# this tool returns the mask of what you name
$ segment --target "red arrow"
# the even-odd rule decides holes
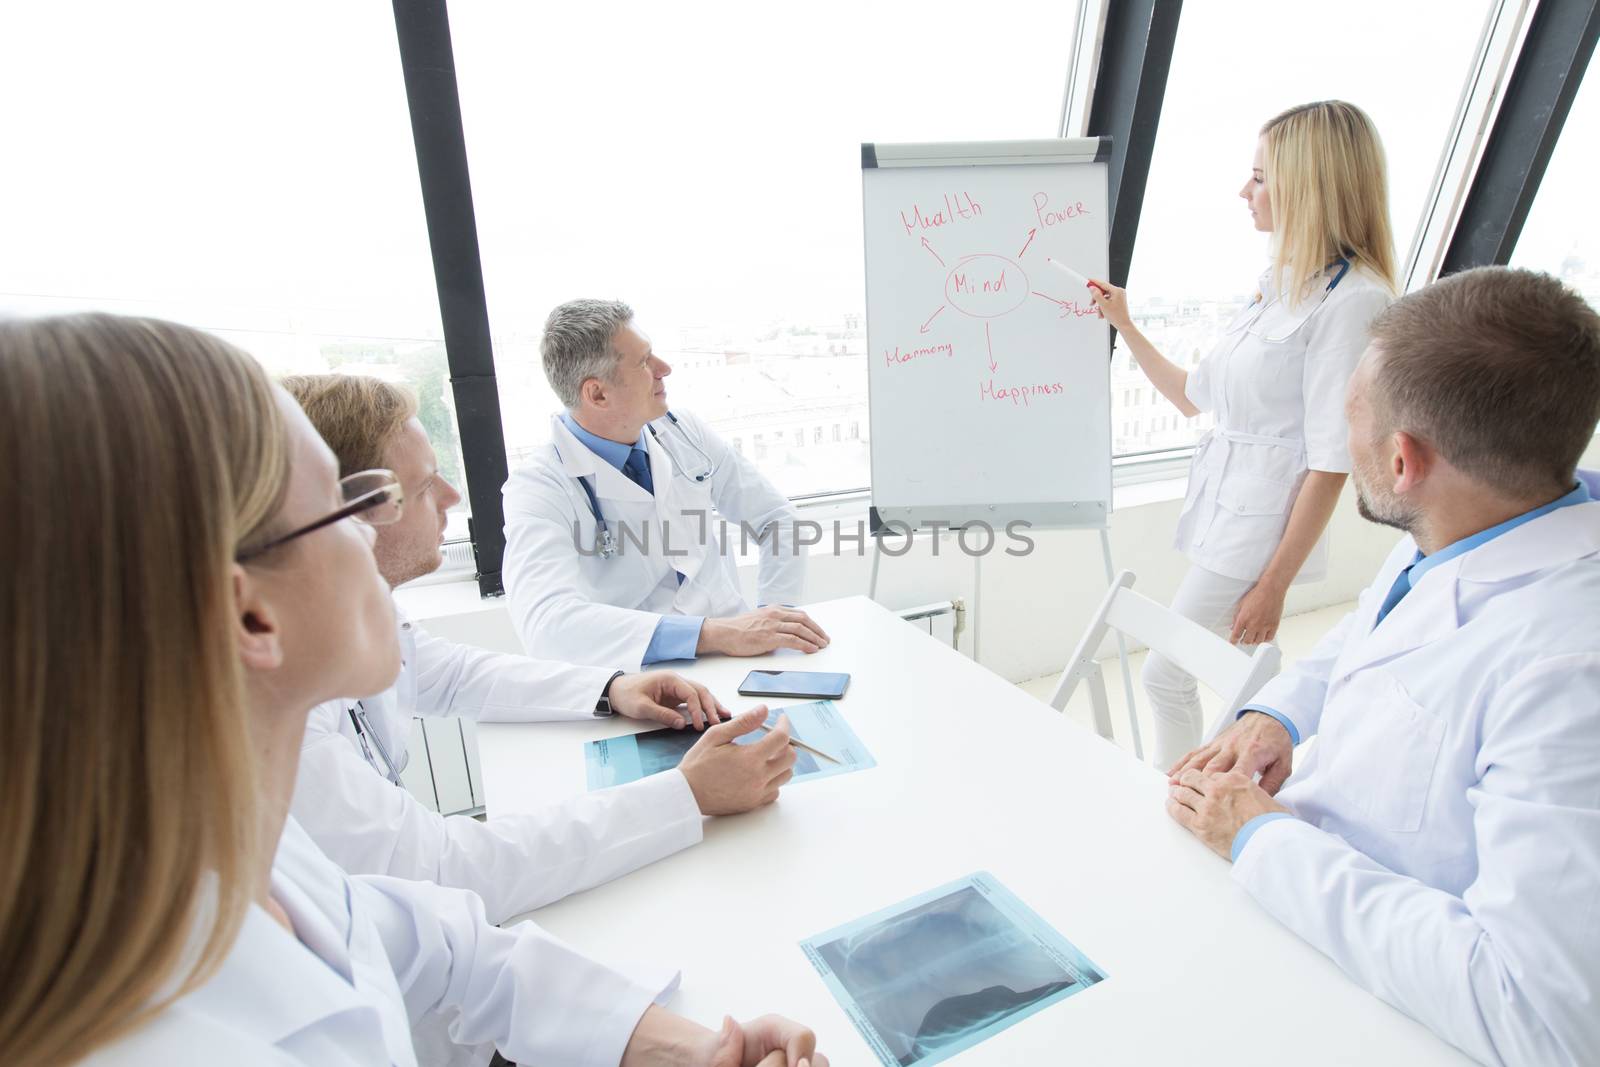
[[[926,322],[919,327],[919,332],[924,334],[929,332],[929,326],[933,320],[940,313],[944,310],[945,305],[941,305],[929,318]]]
[[[993,372],[997,369],[997,364],[994,358],[992,350],[992,339],[990,335],[990,324],[985,322],[986,341],[988,346],[989,369]]]
[[[1017,258],[1020,259],[1030,245],[1037,231],[1036,227],[1029,230],[1028,238],[1019,254]]]
[[[941,266],[946,266],[942,259],[932,247],[925,236],[921,238],[921,245],[926,249],[940,262]]]

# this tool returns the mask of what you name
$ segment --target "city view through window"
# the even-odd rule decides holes
[[[639,5],[630,35],[609,33],[608,8],[457,4],[451,14],[509,461],[515,467],[545,442],[555,403],[538,360],[539,331],[551,306],[579,295],[626,299],[672,371],[670,402],[695,412],[791,496],[867,487],[869,451],[859,143],[1045,138],[1058,132],[1071,43],[1070,5],[1025,0],[907,48],[905,26],[937,24],[954,10],[908,2],[855,6],[825,0],[806,19],[784,24],[787,46],[778,52],[742,48],[767,17],[743,4],[712,4],[692,28],[666,7]],[[53,166],[11,168],[2,177],[9,254],[0,260],[0,315],[94,309],[176,318],[234,340],[276,373],[335,371],[376,374],[414,387],[446,477],[464,480],[394,31],[388,11],[289,0],[268,23],[199,1],[162,5],[159,14],[104,4],[102,33],[81,38],[76,69],[19,51],[0,77],[11,98],[49,95],[52,108],[18,110],[16,133]],[[1392,217],[1399,253],[1408,250],[1488,4],[1425,0],[1406,6],[1351,0],[1364,16],[1333,19],[1295,7],[1255,20],[1233,1],[1185,8],[1127,287],[1140,328],[1174,361],[1193,367],[1252,294],[1268,250],[1238,199],[1260,123],[1285,105],[1338,95],[1370,111],[1388,149]],[[1600,300],[1600,254],[1585,182],[1596,161],[1593,77],[1585,81],[1513,261],[1559,274],[1593,301]],[[1111,430],[1119,456],[1188,447],[1209,423],[1179,416],[1121,351],[1113,357]],[[23,35],[70,34],[70,8],[35,4],[17,13]],[[306,59],[286,86],[269,57],[294,51]],[[605,41],[607,63],[595,64],[561,41]],[[89,70],[124,87],[113,99],[88,92]],[[119,158],[147,158],[160,143],[159,166],[117,169]],[[134,34],[152,43],[136,55],[118,43]],[[1396,31],[1373,37],[1364,27],[1379,17]],[[1251,63],[1216,64],[1219,53],[1250,55]],[[929,70],[949,91],[929,92]],[[451,535],[465,535],[465,504]]]

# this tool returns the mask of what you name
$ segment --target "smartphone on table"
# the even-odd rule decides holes
[[[757,697],[784,697],[826,699],[841,699],[849,685],[850,674],[838,673],[774,670],[751,670],[738,688],[739,695]]]

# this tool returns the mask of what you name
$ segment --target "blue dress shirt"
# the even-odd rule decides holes
[[[672,660],[691,660],[695,658],[704,617],[662,614],[642,659],[643,665]],[[597,456],[654,495],[647,465],[642,480],[629,474],[626,468],[631,454],[637,449],[648,456],[646,430],[641,430],[638,442],[632,446],[600,437],[583,428],[566,412],[559,416],[567,429]],[[683,579],[681,572],[677,577],[681,585]]]

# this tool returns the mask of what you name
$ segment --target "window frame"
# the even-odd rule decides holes
[[[1490,10],[1405,263],[1408,291],[1464,265],[1507,262],[1600,34],[1600,0],[1499,0]],[[504,548],[502,496],[508,466],[446,0],[392,0],[401,57],[471,511],[470,534],[480,595],[503,596],[500,571]],[[1078,0],[1075,37],[1061,104],[1061,136],[1111,136],[1111,281],[1125,283],[1138,232],[1138,223],[1182,5],[1181,0]],[[1125,453],[1113,457],[1113,485],[1120,486],[1178,477],[1187,467],[1194,447]],[[791,496],[798,506],[852,505],[868,498],[868,486]],[[1473,243],[1473,233],[1493,233],[1494,244]]]

